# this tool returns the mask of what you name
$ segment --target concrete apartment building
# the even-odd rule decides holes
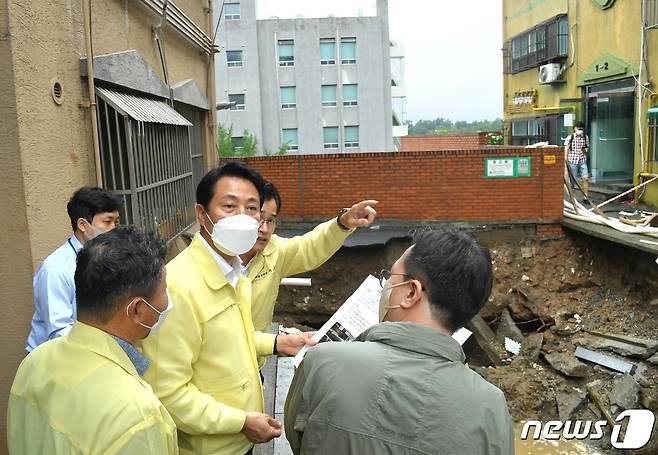
[[[255,0],[230,0],[223,3],[223,14],[218,13],[222,2],[215,0],[216,15],[219,25],[216,42],[221,50],[216,59],[217,101],[235,103],[231,108],[218,113],[218,123],[227,128],[231,127],[234,144],[239,146],[245,129],[257,137],[260,151],[276,152],[283,144],[287,144],[288,153],[325,153],[367,151],[393,151],[399,149],[399,137],[407,134],[403,117],[404,101],[402,49],[393,45],[389,38],[387,0],[373,0],[373,14],[352,17],[276,18],[259,18]]]
[[[114,0],[42,1],[0,0],[0,125],[0,205],[3,248],[0,253],[0,304],[2,309],[0,347],[0,454],[6,453],[6,421],[7,399],[17,366],[26,355],[25,344],[33,311],[32,280],[34,271],[48,255],[72,234],[66,205],[73,192],[83,185],[101,185],[122,195],[126,202],[121,222],[151,228],[170,240],[194,220],[193,210],[195,182],[217,161],[215,131],[212,2],[195,0]],[[92,70],[94,87],[89,87],[87,59],[89,46],[93,48]]]
[[[550,1],[502,0],[505,68],[504,80],[504,123],[506,142],[515,146],[542,141],[561,146],[576,120],[584,121],[591,143],[588,159],[592,182],[607,185],[641,183],[658,172],[658,97],[654,78],[658,71],[658,0],[556,0]],[[658,185],[654,182],[647,185],[641,193],[644,202],[658,207]]]

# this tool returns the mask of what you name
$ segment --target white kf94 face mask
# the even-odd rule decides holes
[[[258,237],[258,231],[260,224],[256,219],[244,214],[239,214],[218,220],[214,225],[212,233],[204,227],[206,231],[211,237],[215,246],[222,252],[230,256],[238,256],[247,252],[255,245]],[[211,222],[213,221],[206,212],[206,215]]]

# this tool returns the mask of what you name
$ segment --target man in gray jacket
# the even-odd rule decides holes
[[[380,302],[380,321],[388,321],[371,327],[353,343],[324,343],[310,350],[295,374],[286,403],[285,412],[286,435],[295,454],[321,455],[412,454],[514,454],[514,438],[512,423],[503,393],[466,366],[464,353],[451,334],[470,320],[487,301],[493,285],[490,252],[465,233],[454,231],[424,231],[417,236],[413,244],[394,264],[391,271],[382,271],[382,294]]]

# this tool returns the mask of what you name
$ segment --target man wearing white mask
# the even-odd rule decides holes
[[[143,342],[143,348],[152,363],[145,376],[174,419],[179,431],[179,447],[182,454],[215,454],[240,455],[251,452],[253,444],[268,441],[281,434],[281,423],[263,413],[263,397],[257,357],[275,354],[294,356],[304,344],[314,344],[309,333],[276,336],[254,331],[251,312],[251,282],[242,272],[240,256],[254,247],[258,234],[264,181],[258,172],[242,163],[232,161],[207,173],[199,183],[196,195],[196,216],[201,229],[189,246],[167,265],[167,284],[174,308],[167,322],[159,333]]]
[[[31,328],[25,347],[28,352],[46,341],[66,334],[71,328],[76,318],[74,273],[76,269],[76,258],[79,251],[88,240],[117,226],[119,219],[119,210],[122,204],[121,198],[101,188],[89,187],[82,187],[73,194],[67,205],[67,209],[73,233],[65,242],[45,259],[38,269],[33,280],[34,303],[35,309],[31,323]]]
[[[83,453],[92,455],[117,454],[133,455],[178,453],[176,425],[142,376],[150,361],[134,346],[141,340],[157,331],[172,307],[167,295],[164,264],[166,244],[152,234],[146,234],[137,228],[123,226],[87,242],[79,254],[75,278],[78,309],[78,319],[65,337],[60,337],[36,348],[24,359],[18,370],[10,393],[8,411],[8,443],[10,453],[18,455]]]
[[[285,433],[295,455],[428,454],[482,455],[514,453],[514,437],[511,418],[502,392],[464,365],[465,356],[460,345],[450,335],[465,324],[484,306],[490,294],[492,285],[491,257],[488,250],[477,243],[470,235],[456,231],[423,231],[414,239],[414,243],[393,265],[391,271],[382,271],[382,290],[379,315],[380,323],[367,330],[353,343],[324,343],[310,350],[297,370],[288,394],[285,409]]]

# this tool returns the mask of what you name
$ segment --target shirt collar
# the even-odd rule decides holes
[[[141,377],[144,374],[150,365],[149,359],[134,346],[130,343],[114,335],[109,334],[119,345],[124,351],[128,357],[135,367],[136,370]]]
[[[242,265],[239,256],[234,257],[231,264],[218,253],[212,247],[201,234],[197,234],[207,248],[219,266],[221,271],[233,288],[235,288],[242,272]]]
[[[362,334],[359,339],[365,341],[376,341],[402,349],[419,353],[435,357],[440,357],[452,361],[464,363],[465,357],[462,348],[456,340],[448,335],[426,326],[409,322],[385,322],[372,327]]]
[[[72,235],[67,241],[71,247],[72,247],[76,254],[80,253],[79,252],[83,247],[82,243],[79,241],[75,235]]]

